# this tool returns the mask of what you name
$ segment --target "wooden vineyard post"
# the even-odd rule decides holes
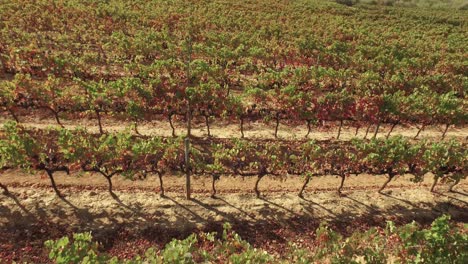
[[[191,33],[192,28],[190,28],[189,31],[187,39],[187,54],[186,69],[186,73],[187,83],[186,90],[187,92],[187,88],[191,87],[191,76],[190,65],[192,61],[192,35],[191,37],[192,31]],[[187,137],[191,137],[191,117],[192,117],[190,97],[189,97],[186,92],[187,106],[187,111],[186,116],[187,114]]]
[[[190,169],[190,159],[189,161],[190,155],[190,138],[188,137],[184,139],[185,147],[185,158],[186,176],[186,199],[190,200],[191,198],[191,188]]]
[[[186,94],[187,98],[187,135],[184,141],[185,145],[185,156],[186,178],[186,199],[189,200],[191,199],[191,190],[190,167],[190,148],[191,126],[191,104],[190,99]],[[187,82],[187,88],[191,86],[191,76],[190,69],[192,50],[192,40],[191,33],[190,31],[187,40],[188,48],[187,61],[186,65],[187,69],[186,68]]]
[[[186,92],[187,108],[186,116],[187,120],[187,133],[186,137],[184,141],[185,149],[185,158],[186,180],[186,199],[189,200],[191,199],[191,189],[190,166],[190,148],[191,126],[191,120],[192,116],[191,103],[190,97],[189,97]],[[192,20],[190,20],[190,27],[188,30],[188,35],[186,40],[187,42],[187,51],[186,72],[186,76],[187,80],[186,87],[187,92],[187,88],[191,87],[191,76],[190,65],[192,61]]]

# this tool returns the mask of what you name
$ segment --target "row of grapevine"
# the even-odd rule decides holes
[[[349,142],[325,142],[307,141],[295,144],[283,144],[272,141],[265,141],[261,145],[251,141],[239,139],[224,140],[219,142],[201,141],[195,144],[191,152],[189,169],[184,160],[184,147],[182,138],[137,137],[125,132],[114,134],[94,135],[82,130],[50,129],[40,130],[28,130],[13,122],[9,122],[5,126],[0,142],[0,169],[22,169],[33,172],[39,170],[46,172],[56,193],[60,195],[53,176],[54,172],[63,171],[68,173],[80,171],[90,171],[102,175],[108,182],[109,191],[113,196],[112,179],[117,175],[129,178],[150,173],[158,174],[162,195],[164,195],[163,175],[172,172],[184,172],[188,170],[196,174],[210,175],[213,179],[212,192],[216,194],[215,182],[223,175],[257,176],[254,192],[260,197],[259,184],[260,180],[267,175],[282,177],[293,175],[305,177],[304,185],[299,193],[300,197],[312,177],[323,175],[336,175],[342,178],[338,191],[340,194],[345,180],[348,175],[367,173],[388,176],[380,191],[396,176],[408,173],[412,174],[415,181],[421,181],[426,174],[430,172],[434,175],[433,191],[436,184],[440,179],[453,182],[452,187],[467,176],[467,160],[468,154],[466,146],[454,140],[434,143],[423,141],[414,144],[402,137],[368,140],[356,139]]]
[[[19,113],[23,109],[44,109],[54,116],[58,124],[62,125],[61,118],[76,119],[85,115],[92,115],[97,119],[100,131],[105,132],[101,120],[104,114],[134,122],[136,131],[139,122],[165,118],[170,124],[174,136],[173,116],[185,116],[187,100],[191,103],[192,115],[198,115],[204,119],[210,136],[210,122],[215,118],[222,119],[232,122],[239,122],[242,137],[244,133],[244,122],[258,120],[274,120],[276,124],[275,133],[276,138],[280,120],[296,124],[303,123],[307,125],[309,136],[312,124],[318,124],[323,121],[340,122],[337,138],[339,138],[343,121],[352,121],[358,133],[359,127],[376,125],[375,135],[382,123],[392,124],[391,133],[396,125],[401,124],[419,125],[418,135],[424,127],[433,124],[445,124],[444,137],[450,125],[465,125],[468,118],[466,108],[467,101],[454,92],[439,94],[424,86],[407,95],[401,91],[391,94],[369,95],[363,96],[347,91],[319,93],[305,90],[299,86],[291,85],[281,86],[271,89],[250,88],[240,93],[229,92],[229,88],[223,87],[210,79],[195,81],[191,87],[187,87],[182,78],[178,80],[171,77],[171,71],[162,67],[154,79],[130,78],[121,78],[114,81],[88,81],[79,79],[69,80],[50,76],[46,81],[36,81],[28,75],[16,74],[13,80],[0,81],[0,106],[19,123]]]

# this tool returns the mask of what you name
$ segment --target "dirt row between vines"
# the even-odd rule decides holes
[[[106,190],[105,178],[92,174],[75,177],[57,174],[57,181],[62,192],[66,195],[64,199],[58,198],[49,186],[48,179],[39,175],[26,175],[10,171],[0,177],[1,182],[9,186],[13,195],[0,195],[0,258],[8,262],[12,260],[25,260],[35,262],[47,261],[47,254],[42,245],[45,240],[77,232],[92,231],[96,239],[102,243],[103,249],[115,255],[129,257],[142,252],[150,246],[160,247],[174,238],[183,238],[192,232],[205,231],[221,231],[223,222],[231,222],[238,233],[254,245],[272,252],[283,252],[290,241],[306,245],[312,241],[314,232],[321,221],[327,221],[333,227],[345,234],[372,226],[384,226],[387,219],[403,223],[415,220],[425,225],[443,213],[450,214],[456,222],[468,222],[468,184],[466,180],[457,185],[455,193],[448,193],[446,184],[438,185],[436,194],[429,192],[430,176],[421,184],[412,183],[409,175],[402,176],[390,183],[384,194],[377,194],[377,188],[386,180],[384,176],[370,175],[350,176],[345,183],[344,198],[335,193],[339,182],[337,177],[327,176],[315,178],[311,181],[304,198],[296,197],[303,180],[299,177],[272,178],[268,176],[261,181],[262,198],[256,198],[252,192],[255,177],[222,177],[217,184],[219,193],[217,199],[210,198],[211,178],[202,176],[192,178],[194,193],[192,200],[185,200],[183,196],[184,176],[173,176],[165,177],[167,198],[159,197],[156,177],[151,176],[144,180],[132,181],[116,178],[115,189],[118,198],[112,198]]]
[[[244,125],[244,134],[246,138],[263,139],[273,139],[275,126],[274,122],[267,123],[263,122],[248,122],[246,121]],[[139,133],[146,135],[161,136],[168,137],[172,136],[172,131],[168,121],[164,120],[156,120],[151,122],[140,122],[138,126]],[[214,120],[210,126],[210,131],[212,136],[220,138],[240,138],[241,136],[239,124]],[[307,128],[306,124],[288,124],[281,120],[278,132],[278,137],[282,139],[294,140],[297,139],[304,139],[307,132]],[[314,127],[308,137],[311,139],[323,140],[336,139],[338,131],[338,123],[328,122],[324,126]],[[42,118],[35,116],[20,117],[21,123],[27,127],[37,128],[58,127],[56,120],[49,117]],[[86,128],[93,133],[98,133],[99,129],[97,125],[97,120],[86,118],[74,120],[61,120],[62,124],[67,128],[72,129],[78,127]],[[130,127],[132,123],[115,119],[111,117],[104,117],[102,120],[104,130],[109,132],[122,131]],[[366,135],[367,126],[360,128],[356,136],[356,128],[351,124],[345,124],[341,130],[340,140],[348,140],[355,137],[362,138]],[[420,134],[417,138],[427,138],[435,140],[440,140],[445,126],[427,126]],[[397,125],[394,129],[391,135],[401,135],[407,137],[412,138],[417,134],[419,129],[415,126]],[[468,137],[468,127],[455,127],[451,126],[446,134],[446,138],[457,138],[462,141],[466,141]],[[207,137],[207,130],[204,121],[195,119],[192,130],[192,134],[197,137]],[[186,125],[182,120],[174,121],[176,135],[185,135],[186,131]],[[391,125],[384,124],[380,128],[377,137],[381,138],[385,137],[390,130]],[[367,138],[373,137],[376,127],[372,126],[368,134]],[[4,117],[0,117],[0,125],[11,119]]]

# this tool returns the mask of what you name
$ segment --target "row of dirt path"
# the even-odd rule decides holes
[[[415,220],[425,225],[442,214],[450,214],[455,222],[468,222],[468,184],[465,180],[455,187],[456,192],[447,192],[447,184],[438,185],[436,194],[429,191],[430,179],[418,184],[411,182],[409,175],[399,177],[381,194],[377,193],[378,187],[386,178],[382,176],[368,175],[350,176],[345,184],[344,196],[340,196],[335,192],[339,179],[329,176],[313,178],[303,199],[296,196],[302,182],[301,177],[280,179],[267,177],[261,183],[262,197],[257,199],[251,191],[255,178],[222,177],[217,184],[218,192],[217,198],[210,198],[210,177],[194,177],[193,182],[194,193],[192,201],[183,197],[183,177],[173,176],[166,177],[167,197],[159,197],[156,178],[152,176],[144,180],[132,181],[116,178],[114,198],[106,191],[105,178],[91,174],[78,177],[57,174],[58,187],[65,195],[64,199],[57,197],[50,187],[47,179],[38,175],[27,175],[11,171],[1,177],[2,181],[10,187],[11,195],[0,195],[0,258],[8,262],[12,260],[43,262],[48,259],[42,245],[45,240],[77,232],[90,231],[106,250],[113,254],[128,256],[140,253],[150,246],[160,247],[174,238],[183,238],[190,233],[202,230],[220,232],[223,222],[230,222],[241,236],[256,246],[269,251],[281,252],[290,241],[307,245],[319,223],[325,221],[345,234],[354,230],[374,226],[384,226],[387,220],[403,223]]]
[[[244,135],[246,138],[261,139],[274,139],[274,132],[275,126],[274,122],[269,123],[259,122],[246,122],[244,125]],[[156,120],[152,122],[140,122],[138,126],[138,132],[143,135],[161,136],[168,137],[172,136],[172,130],[168,121]],[[241,137],[240,127],[238,123],[230,123],[223,121],[214,121],[210,126],[210,133],[213,137],[222,138],[237,138]],[[281,122],[278,131],[278,138],[282,139],[291,140],[304,139],[307,132],[307,124],[289,125]],[[308,137],[309,139],[324,140],[337,139],[339,125],[328,121],[325,126],[313,127]],[[98,133],[99,129],[97,125],[97,120],[84,118],[77,120],[66,120],[60,121],[65,127],[71,129],[78,127],[84,128],[93,133]],[[42,119],[30,116],[21,118],[21,123],[27,127],[39,128],[58,127],[55,119],[47,118]],[[131,127],[133,123],[110,118],[102,118],[102,124],[105,131],[111,132],[122,131]],[[351,124],[345,124],[340,133],[339,140],[349,140],[356,137],[363,138],[366,134],[367,126],[361,127],[356,135],[356,128]],[[428,126],[421,131],[417,138],[420,139],[425,138],[433,140],[441,140],[445,126]],[[445,138],[456,138],[462,141],[466,141],[468,137],[468,128],[464,126],[460,127],[456,127],[450,126],[447,132]],[[400,135],[411,138],[414,138],[418,133],[419,127],[398,125],[393,130],[391,135]],[[200,121],[193,123],[192,134],[197,137],[207,137],[208,135],[205,123]],[[181,121],[174,121],[175,131],[176,135],[185,135],[186,131],[186,124]],[[376,137],[381,138],[386,137],[392,126],[385,124],[380,126],[379,130]],[[371,126],[367,134],[367,138],[372,138],[375,133],[376,126]],[[10,119],[4,118],[0,118],[0,125]]]

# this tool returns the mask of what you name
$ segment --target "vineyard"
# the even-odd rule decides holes
[[[223,3],[154,3],[142,1],[131,7],[119,1],[108,5],[68,1],[69,4],[41,2],[36,9],[24,1],[19,5],[14,4],[2,6],[1,57],[2,81],[0,106],[18,123],[22,115],[41,110],[49,113],[60,126],[63,119],[95,118],[101,134],[103,115],[134,123],[136,132],[139,122],[166,119],[173,129],[173,119],[179,117],[187,118],[187,106],[190,101],[190,115],[205,120],[208,136],[210,122],[221,119],[237,123],[242,137],[244,122],[259,120],[275,121],[275,138],[280,122],[307,125],[309,134],[314,126],[325,122],[350,123],[357,130],[374,126],[376,135],[381,124],[390,124],[392,129],[399,125],[416,125],[419,129],[415,137],[428,125],[444,125],[443,138],[450,126],[466,124],[466,66],[463,62],[466,51],[466,17],[464,12],[438,11],[439,20],[434,24],[422,22],[418,25],[425,28],[414,27],[412,17],[427,19],[432,14],[413,10],[388,9],[383,12],[381,8],[368,6],[365,10],[339,8],[330,3],[317,4],[312,1],[300,1],[296,4],[278,3],[279,13],[266,9],[261,12],[246,12],[251,6]],[[17,14],[23,5],[31,20],[23,20]],[[90,30],[86,25],[90,21],[101,26]],[[375,23],[372,18],[382,13],[386,16]],[[51,13],[60,13],[63,17],[47,16]],[[92,5],[95,13],[85,11]],[[257,21],[253,26],[243,21]],[[153,10],[150,15],[142,10]]]
[[[329,1],[310,0],[290,1],[130,1],[38,1],[0,1],[0,192],[0,231],[11,234],[11,238],[0,238],[0,260],[43,262],[43,247],[34,243],[76,232],[97,231],[99,240],[111,249],[118,232],[134,232],[174,233],[157,241],[163,245],[173,238],[215,225],[219,229],[221,220],[234,221],[234,229],[255,245],[270,243],[272,233],[285,227],[290,238],[303,237],[298,230],[312,230],[310,220],[327,220],[340,228],[356,218],[356,225],[382,226],[386,219],[404,223],[416,218],[427,224],[445,212],[457,222],[467,222],[468,122],[467,4],[450,1],[420,3],[416,1]],[[249,240],[248,230],[266,230],[259,241]],[[267,249],[286,254],[284,243]],[[47,231],[53,235],[27,233],[30,228]],[[128,256],[119,255],[124,260],[145,252],[136,250]],[[103,203],[95,207],[91,197],[97,197]],[[27,234],[27,242],[20,242],[18,234]],[[98,225],[96,221],[104,216],[98,210],[104,211],[106,220]],[[318,243],[306,238],[308,245]],[[56,231],[45,225],[57,225]],[[259,202],[269,207],[259,209]],[[71,222],[64,226],[61,218]]]

